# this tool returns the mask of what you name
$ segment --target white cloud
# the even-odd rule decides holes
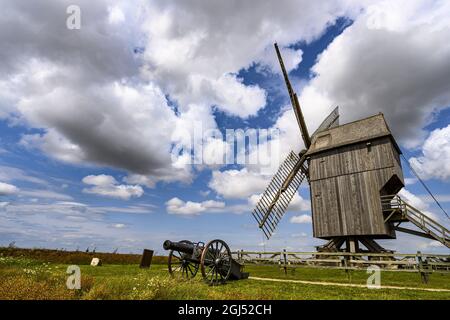
[[[290,203],[289,204],[287,211],[293,212],[304,211],[310,211],[311,209],[311,205],[309,200],[306,200],[297,192],[293,197]],[[257,195],[256,193],[255,195],[253,195],[248,198],[248,202],[249,206],[253,209],[257,204],[262,195],[262,194]]]
[[[450,202],[450,194],[434,194],[434,197],[441,203]],[[430,203],[435,203],[435,200],[428,194],[422,194],[424,195],[419,195],[420,198],[424,199],[425,202]]]
[[[0,202],[0,210],[4,210],[10,203],[11,202]]]
[[[434,241],[430,241],[427,245],[427,247],[436,247],[438,248],[445,247],[444,244],[440,243],[442,242]]]
[[[170,152],[171,137],[168,133],[176,124],[176,117],[172,110],[167,106],[164,95],[159,89],[152,85],[135,88],[127,84],[113,83],[105,86],[101,86],[90,92],[79,92],[69,88],[54,88],[47,94],[24,100],[19,103],[19,109],[33,125],[45,124],[50,128],[43,134],[25,135],[22,140],[22,145],[34,148],[38,148],[60,160],[75,163],[92,162],[125,169],[137,173],[158,176],[160,171],[177,172],[177,168],[172,168]],[[75,111],[81,115],[74,119],[73,115]]]
[[[404,179],[405,183],[406,186],[415,184],[419,181],[418,180],[417,178],[406,178]]]
[[[427,216],[432,219],[439,222],[439,217],[434,213],[429,211],[429,204],[423,200],[406,189],[402,189],[399,193],[399,196],[409,204],[419,210]]]
[[[121,23],[125,21],[125,15],[121,8],[120,7],[116,5],[108,8],[109,15],[108,18],[109,23],[113,24],[117,24]]]
[[[198,215],[204,212],[213,212],[222,211],[225,207],[225,203],[217,201],[211,200],[200,202],[187,201],[187,202],[175,197],[166,202],[166,209],[169,214],[182,215],[190,216],[193,215]]]
[[[341,121],[353,120],[379,112],[383,112],[395,136],[408,147],[418,146],[426,133],[420,129],[430,121],[432,111],[450,106],[450,47],[447,40],[450,36],[450,16],[444,13],[450,11],[450,3],[446,1],[437,1],[432,5],[427,1],[380,1],[368,7],[340,36],[336,37],[319,58],[313,69],[314,77],[301,93],[299,98],[304,107],[306,122],[314,128],[335,105],[341,106]]]
[[[113,206],[100,206],[90,207],[90,210],[94,213],[99,213],[103,214],[114,213],[137,214],[147,214],[153,212],[154,207],[151,205],[139,205],[135,206],[131,205],[132,206],[111,207]]]
[[[2,43],[0,87],[4,89],[0,98],[0,115],[44,131],[40,134],[24,135],[22,142],[24,146],[35,147],[60,160],[75,163],[92,163],[124,169],[130,173],[130,180],[141,179],[149,186],[161,181],[193,181],[190,166],[181,166],[183,158],[171,159],[171,147],[181,135],[169,137],[168,132],[178,132],[189,129],[193,119],[201,119],[209,129],[216,126],[211,106],[244,118],[255,114],[265,106],[265,91],[256,86],[245,85],[237,75],[239,71],[259,63],[279,72],[272,46],[274,41],[280,43],[288,70],[295,68],[301,60],[301,52],[292,48],[291,44],[315,39],[340,16],[348,16],[357,22],[338,37],[322,56],[314,69],[317,75],[301,94],[308,125],[313,128],[321,121],[326,111],[336,103],[355,112],[343,112],[344,116],[365,114],[376,105],[389,114],[394,129],[400,133],[422,124],[432,108],[445,104],[448,81],[437,81],[446,77],[447,48],[441,40],[447,38],[445,4],[440,3],[422,12],[408,2],[401,5],[402,10],[392,10],[388,2],[378,3],[361,15],[359,10],[371,1],[330,1],[324,4],[307,1],[284,0],[276,3],[228,2],[213,2],[205,6],[203,1],[192,1],[188,4],[160,1],[132,4],[122,1],[97,1],[93,3],[86,0],[80,3],[90,7],[83,29],[75,34],[59,27],[59,19],[51,19],[57,11],[65,12],[65,2],[49,1],[36,6],[20,7],[14,0],[3,3],[5,14],[0,17],[0,39]],[[34,10],[27,23],[13,17],[27,10]],[[177,115],[170,107],[166,96],[177,102]],[[143,54],[135,54],[132,46],[139,46]],[[406,76],[410,70],[415,70],[419,76]],[[288,141],[299,140],[297,131]],[[42,27],[38,35],[34,32],[37,25]],[[373,85],[386,83],[385,88]],[[428,50],[440,46],[443,50]],[[7,30],[15,30],[13,37]],[[23,50],[23,43],[27,43],[27,50]],[[42,26],[41,21],[50,22]]]
[[[122,223],[117,223],[119,224],[114,224],[114,228],[121,229],[126,227],[126,225]]]
[[[422,155],[418,157],[413,157],[409,159],[409,162],[422,178],[427,179],[437,178],[445,181],[450,181],[450,124],[446,127],[432,131],[424,143],[421,149]]]
[[[295,50],[288,47],[283,48],[279,48],[282,55],[285,68],[288,73],[293,70],[299,65],[302,60],[302,56],[303,52],[299,49]],[[274,47],[267,47],[263,52],[262,56],[259,60],[259,62],[266,66],[270,68],[271,72],[276,73],[281,73],[281,68],[277,56],[274,51]]]
[[[288,47],[301,40],[310,41],[320,36],[327,26],[342,16],[355,16],[362,5],[355,1],[330,1],[319,4],[308,1],[281,0],[276,2],[257,3],[252,1],[238,2],[214,1],[205,6],[204,1],[193,1],[174,4],[166,1],[155,1],[145,14],[148,18],[142,27],[148,35],[146,46],[152,49],[145,52],[144,57],[146,64],[144,70],[148,78],[157,82],[179,103],[182,111],[188,104],[213,105],[227,113],[245,118],[255,114],[265,106],[265,92],[257,86],[243,85],[235,75],[241,70],[257,63],[279,73],[279,68],[273,53],[273,44],[276,40],[285,53],[285,60],[288,71],[294,68],[301,62],[301,51]]]
[[[311,204],[309,200],[305,200],[299,193],[296,193],[290,203],[288,209],[290,211],[310,211],[311,209]]]
[[[50,156],[62,161],[79,164],[98,164],[123,169],[131,173],[147,176],[154,181],[188,181],[190,177],[184,168],[173,168],[170,150],[172,141],[169,132],[176,126],[177,117],[167,103],[166,97],[157,84],[145,81],[139,76],[140,58],[132,49],[141,43],[142,33],[139,29],[141,8],[139,4],[128,4],[124,1],[92,1],[83,0],[78,5],[89,8],[83,16],[83,25],[81,31],[75,33],[61,26],[61,19],[53,19],[57,14],[65,15],[67,4],[62,1],[46,1],[36,5],[23,7],[13,0],[2,3],[5,14],[0,17],[0,39],[2,43],[0,87],[5,89],[0,96],[0,114],[14,123],[24,124],[30,127],[42,129],[40,134],[25,134],[21,142],[24,147],[39,149]],[[16,18],[20,15],[27,14],[28,9],[31,13],[26,20]],[[129,15],[134,15],[129,24],[121,23]],[[6,31],[6,26],[14,31],[14,35]],[[39,25],[39,34],[34,33]],[[22,49],[25,42],[28,50]]]
[[[209,195],[211,191],[209,190],[204,190],[206,191],[201,191],[199,192],[201,196],[205,197]]]
[[[94,186],[92,187],[83,189],[83,192],[87,193],[94,194],[126,200],[128,200],[133,197],[141,197],[144,192],[141,186],[135,185],[120,185],[113,176],[106,175],[102,174],[97,176],[93,175],[86,176],[82,179],[83,183]]]
[[[92,185],[101,186],[105,186],[114,185],[118,183],[116,179],[109,175],[100,174],[102,175],[91,175],[87,176],[82,179],[83,183]]]
[[[226,160],[226,154],[229,153],[232,146],[225,141],[221,139],[209,137],[206,140],[203,146],[202,154],[203,158],[203,163],[212,167],[215,165],[220,166],[224,164]]]
[[[148,233],[136,231],[126,227],[122,228],[113,228],[116,223],[111,221],[107,214],[115,208],[93,207],[82,203],[61,201],[38,204],[31,204],[15,201],[1,209],[0,220],[0,242],[3,244],[11,242],[11,239],[17,240],[18,245],[28,247],[36,247],[59,248],[63,247],[73,249],[78,248],[97,247],[99,251],[108,251],[118,247],[126,252],[143,250],[139,248],[148,246],[149,238],[145,238]],[[154,241],[154,245],[163,241],[165,236],[155,231],[150,238]],[[116,212],[131,207],[115,207]],[[156,234],[158,238],[156,242],[153,238]]]
[[[295,216],[291,217],[290,222],[296,224],[307,224],[312,223],[312,219],[310,215],[305,214],[301,214],[303,215]]]
[[[201,1],[173,3],[162,1],[131,3],[124,1],[93,1],[81,0],[78,5],[90,8],[83,16],[83,26],[79,32],[72,32],[60,26],[62,20],[53,18],[60,12],[64,15],[67,1],[47,1],[36,5],[23,7],[15,1],[2,2],[4,14],[0,18],[0,40],[2,44],[0,75],[0,117],[8,117],[10,121],[41,129],[41,134],[26,134],[22,140],[22,145],[29,148],[37,148],[46,154],[59,160],[79,164],[95,164],[123,169],[130,173],[129,180],[144,180],[149,187],[160,181],[193,181],[190,166],[183,166],[184,157],[172,157],[171,147],[181,139],[179,135],[170,136],[168,132],[179,132],[189,130],[193,119],[202,121],[208,129],[216,127],[212,106],[230,114],[245,118],[256,114],[266,104],[266,94],[259,86],[243,84],[237,73],[257,62],[274,68],[273,55],[269,55],[275,40],[284,48],[287,68],[292,69],[301,61],[301,52],[288,47],[301,40],[310,41],[319,36],[328,25],[342,15],[355,16],[361,5],[353,1],[333,1],[320,5],[305,1],[284,0],[280,3],[254,4],[250,2],[212,2],[207,6]],[[172,109],[167,100],[167,96],[177,103],[177,115]],[[303,17],[299,19],[297,9],[301,7]],[[25,14],[29,19],[16,19]]]
[[[1,182],[0,183],[0,196],[5,195],[9,195],[17,193],[20,190],[15,186],[7,183]]]
[[[40,184],[44,185],[48,184],[46,180],[41,179],[27,173],[21,169],[9,166],[4,166],[0,165],[0,180],[9,182],[12,181],[24,181],[36,184]]]
[[[231,74],[225,74],[215,79],[208,79],[198,75],[190,75],[191,81],[189,91],[189,99],[184,103],[190,103],[192,99],[192,103],[199,103],[205,105],[214,105],[231,115],[238,116],[244,118],[257,114],[257,111],[265,106],[266,100],[266,96],[265,91],[260,88],[256,85],[249,86],[243,84],[241,79]]]
[[[46,199],[63,200],[73,200],[72,196],[49,190],[41,190],[37,189],[35,190],[21,190],[19,193],[20,196],[24,196],[28,198],[42,198]]]
[[[258,173],[250,172],[246,168],[239,170],[229,170],[221,172],[219,171],[213,171],[211,180],[208,186],[221,196],[227,199],[235,198],[236,199],[244,199],[256,193],[262,192],[266,187],[268,182],[267,178]]]
[[[308,237],[308,234],[304,232],[300,232],[302,233],[295,233],[291,234],[291,237],[296,238],[303,238]]]

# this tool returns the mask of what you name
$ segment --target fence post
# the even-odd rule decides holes
[[[420,251],[418,251],[417,254],[418,264],[419,272],[421,276],[422,282],[426,284],[428,283],[428,270],[427,262],[422,260],[422,255]]]
[[[284,266],[284,270],[286,276],[287,274],[287,258],[286,249],[283,249],[283,254]]]

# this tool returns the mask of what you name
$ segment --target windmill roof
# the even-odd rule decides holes
[[[311,155],[316,153],[335,148],[388,136],[390,137],[397,150],[401,153],[400,149],[395,141],[382,113],[380,113],[369,117],[348,123],[319,132],[313,136],[310,149],[308,150],[307,154]]]

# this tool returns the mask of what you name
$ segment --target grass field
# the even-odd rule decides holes
[[[136,265],[106,265],[99,267],[92,267],[88,265],[81,265],[81,290],[67,290],[66,285],[68,264],[49,263],[22,257],[4,257],[0,258],[0,299],[177,299],[450,299],[450,292],[434,292],[415,290],[375,289],[314,285],[294,283],[261,281],[249,279],[229,282],[224,285],[211,287],[202,282],[200,274],[193,280],[172,279],[168,274],[166,265],[154,264],[150,269],[142,270]],[[309,268],[299,268],[295,271],[289,271],[287,276],[276,267],[249,266],[245,269],[251,276],[268,278],[301,280],[342,283],[365,284],[368,275],[363,271],[353,271],[347,274],[344,270]],[[418,273],[388,272],[381,273],[381,286],[401,286],[406,287],[450,289],[450,275],[432,274],[428,284],[422,284]]]
[[[140,254],[109,253],[99,252],[68,251],[37,248],[31,249],[27,248],[7,247],[0,247],[0,256],[17,257],[24,257],[41,261],[46,262],[68,264],[78,264],[82,265],[90,263],[93,257],[100,258],[105,264],[138,264],[141,258]],[[153,261],[157,263],[167,263],[167,257],[161,256],[153,257]]]

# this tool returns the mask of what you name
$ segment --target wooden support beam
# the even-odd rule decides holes
[[[398,231],[411,234],[414,235],[419,236],[430,239],[435,240],[437,239],[429,234],[422,232],[414,230],[401,227],[397,226],[394,226],[394,228],[397,232]]]

